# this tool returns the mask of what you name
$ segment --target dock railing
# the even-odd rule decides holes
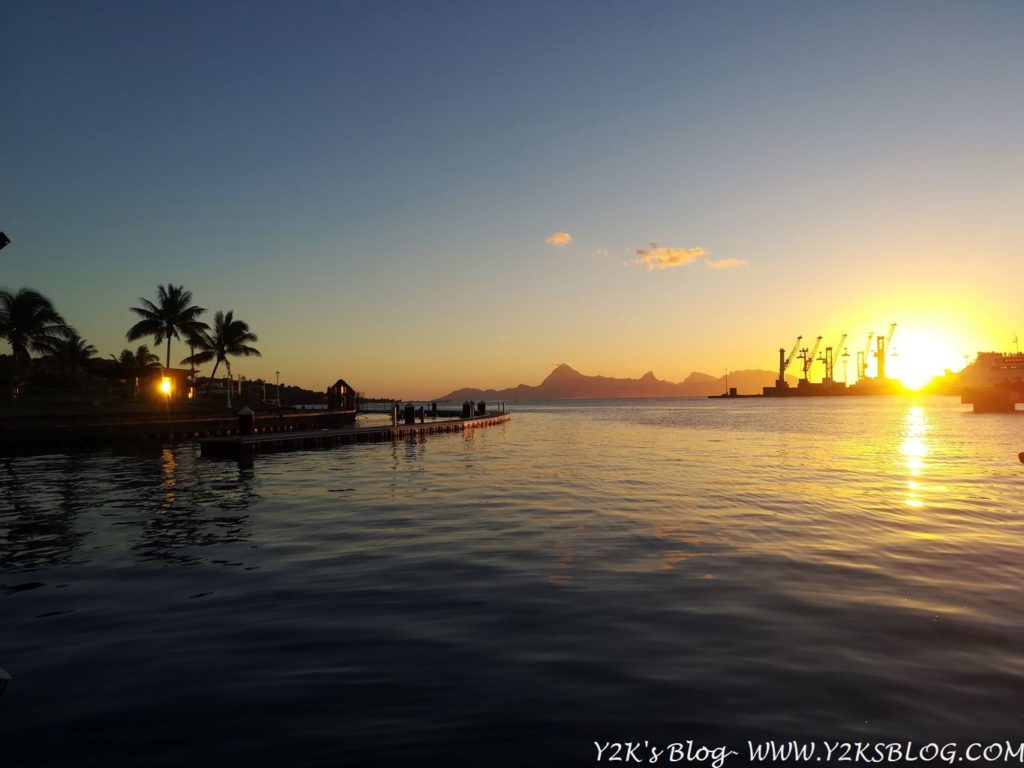
[[[370,400],[358,399],[356,405],[356,411],[360,414],[371,414],[392,415],[396,408],[400,416],[408,406],[412,406],[417,415],[422,410],[424,417],[433,419],[438,418],[465,418],[508,413],[507,403],[502,401],[465,401],[461,403],[450,401],[404,401],[400,400],[384,401],[378,399]]]

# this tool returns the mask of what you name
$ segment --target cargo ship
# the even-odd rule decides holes
[[[978,352],[974,362],[966,366],[959,375],[959,380],[963,386],[983,386],[1000,385],[1009,383],[1024,382],[1024,354],[1020,353]]]

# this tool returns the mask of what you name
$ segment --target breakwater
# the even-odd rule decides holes
[[[238,433],[239,421],[235,414],[214,416],[170,416],[163,418],[112,418],[105,420],[77,419],[55,422],[29,419],[0,426],[0,456],[9,456],[80,451],[123,442],[139,443],[187,441],[216,436],[230,436]],[[355,411],[322,411],[260,415],[255,417],[255,431],[260,434],[284,433],[322,429],[335,429],[354,424]]]

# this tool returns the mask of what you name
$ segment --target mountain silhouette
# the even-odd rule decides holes
[[[565,363],[556,366],[539,385],[522,385],[502,390],[469,388],[459,389],[435,400],[445,401],[483,400],[487,401],[601,399],[648,398],[665,397],[693,397],[724,393],[726,389],[726,376],[717,377],[694,371],[681,383],[659,380],[651,370],[638,379],[585,375]],[[741,395],[761,393],[763,386],[774,386],[777,372],[764,370],[742,370],[728,373],[728,387],[735,387]],[[788,381],[795,386],[797,379],[788,376]]]

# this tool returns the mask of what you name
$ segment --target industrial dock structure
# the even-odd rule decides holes
[[[892,323],[886,335],[869,333],[864,348],[856,352],[856,380],[852,385],[847,383],[850,354],[846,347],[847,334],[843,333],[838,342],[821,350],[822,337],[818,336],[810,346],[801,346],[804,337],[798,336],[788,354],[784,348],[779,348],[778,375],[774,385],[764,387],[762,394],[740,395],[734,387],[725,394],[710,396],[715,398],[847,396],[866,395],[897,395],[911,391],[900,381],[887,375],[887,359],[895,355],[890,347],[897,324]],[[933,384],[933,392],[960,396],[963,403],[973,405],[975,413],[1024,413],[1016,410],[1016,404],[1024,401],[1024,356],[1019,349],[1015,353],[979,352],[975,361],[955,375],[948,371],[943,381]],[[796,361],[800,361],[799,378],[795,387],[785,379]],[[811,381],[816,362],[824,366],[820,381]],[[872,356],[875,361],[875,376],[868,376],[868,370]],[[842,380],[837,380],[836,368],[840,361],[843,367]]]
[[[886,361],[896,327],[894,322],[886,336],[872,332],[868,334],[866,346],[856,354],[857,380],[853,385],[847,384],[847,368],[850,356],[845,344],[849,334],[844,333],[837,344],[821,348],[822,336],[818,336],[810,347],[801,347],[803,336],[798,336],[788,355],[783,347],[779,349],[778,377],[774,386],[763,387],[763,397],[793,397],[896,394],[906,391],[901,383],[888,377],[886,373]],[[790,386],[786,379],[786,374],[798,359],[801,364],[801,375],[796,387]],[[811,376],[815,363],[822,363],[824,370],[820,381],[811,381]],[[871,355],[876,359],[876,374],[873,378],[867,375]],[[836,367],[841,359],[843,368],[843,380],[836,380]]]

